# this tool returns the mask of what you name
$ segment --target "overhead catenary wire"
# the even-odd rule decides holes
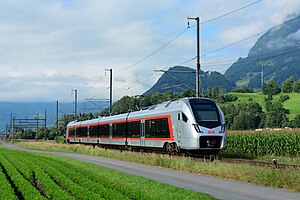
[[[214,50],[208,52],[201,55],[199,56],[201,57],[208,56],[206,55],[212,54],[219,51],[223,50],[227,48],[235,45],[250,39],[254,37],[256,37],[266,32],[281,26],[290,23],[292,21],[297,19],[300,18],[300,16],[298,16],[294,18],[279,24],[272,27],[264,30],[260,32],[247,37],[232,43],[227,45]],[[194,60],[198,57],[196,56],[193,57],[180,63],[180,65],[185,64]]]
[[[208,55],[216,52],[227,48],[237,44],[245,41],[254,37],[256,37],[268,31],[283,25],[288,23],[300,17],[300,16],[294,18],[277,25],[267,29],[255,34],[240,40],[225,46],[209,52],[202,55],[200,56],[206,56]],[[198,57],[193,57],[193,58],[188,60],[181,63],[180,65],[187,63],[197,58]],[[136,83],[140,82],[138,81],[134,82]],[[207,65],[202,66],[204,67]],[[121,91],[121,89],[118,90]],[[235,60],[230,60],[233,61]],[[223,65],[225,64],[224,62]],[[219,64],[220,66],[220,63]]]
[[[234,10],[219,16],[208,20],[202,22],[201,24],[205,24],[219,19],[234,13],[249,7],[254,5],[263,1],[264,0],[260,0],[255,2],[254,2],[247,5]]]
[[[144,61],[152,56],[161,50],[174,41],[184,33],[186,32],[189,27],[186,28],[180,32],[178,34],[163,45],[146,56],[135,63],[116,72],[115,74],[117,74],[125,70],[133,67]],[[200,24],[205,24],[210,22],[216,20],[234,13],[251,6],[258,3],[262,1],[262,0],[258,1],[257,1],[242,7],[229,12],[214,18],[203,22]],[[191,60],[198,58],[196,57]]]
[[[129,66],[122,69],[116,72],[115,74],[117,74],[123,71],[133,67],[144,61],[152,56],[161,50],[174,41],[184,33],[188,30],[188,27],[186,28],[179,33],[174,37],[160,47],[138,61],[131,65],[129,65]]]
[[[158,48],[141,59],[131,65],[128,66],[120,70],[115,72],[115,74],[119,74],[119,73],[135,66],[146,60],[154,55],[167,46],[173,42],[188,30],[189,26],[181,31],[176,35],[168,41]],[[205,21],[201,22],[201,24],[205,24],[219,19],[229,15],[237,12],[244,9],[259,3],[260,2],[264,0],[259,0],[241,7],[239,8],[223,14],[221,15]],[[98,80],[93,84],[92,85],[85,89],[81,90],[81,94],[82,93],[92,88],[98,83],[102,80]],[[197,58],[196,56],[195,58],[191,59],[190,60],[185,62],[186,63],[191,61]]]
[[[187,88],[188,89],[192,89],[190,90],[196,91],[196,90],[187,85],[181,81],[179,80],[175,77],[169,74],[168,71],[162,70],[154,70],[157,72],[165,72],[163,73],[169,76],[175,80],[180,84]]]
[[[118,71],[114,74],[117,74],[125,70],[135,66],[147,59],[149,58],[161,50],[174,41],[189,29],[190,28],[195,26],[189,26],[183,30],[176,35],[175,36],[160,47],[152,52],[133,64]],[[260,0],[258,1],[257,1],[242,7],[226,13],[211,19],[200,23],[201,24],[205,24],[216,20],[234,13],[249,7],[258,3],[264,0]]]

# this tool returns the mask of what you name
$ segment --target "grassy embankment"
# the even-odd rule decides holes
[[[278,94],[273,96],[273,102],[278,101],[281,95],[288,95],[290,99],[289,99],[284,102],[283,103],[284,108],[288,109],[290,113],[288,116],[290,120],[295,118],[296,115],[300,114],[300,93],[282,93],[282,92]],[[260,104],[265,112],[265,103],[264,98],[267,96],[260,92],[254,93],[232,93],[234,92],[230,93],[231,94],[238,97],[238,100],[234,102],[232,102],[236,105],[240,103],[246,102],[251,98],[256,102]]]
[[[291,169],[276,169],[252,166],[245,164],[232,164],[215,161],[211,163],[206,163],[194,161],[189,158],[181,157],[170,157],[166,155],[137,153],[126,151],[121,152],[113,150],[106,150],[99,148],[94,148],[91,146],[62,144],[50,142],[20,142],[16,144],[26,148],[34,149],[65,152],[78,153],[105,157],[151,165],[155,166],[159,166],[176,170],[208,175],[226,178],[268,186],[287,189],[300,192],[300,171]],[[299,162],[299,157],[297,158],[290,158],[294,162]],[[265,160],[270,158],[269,155]]]
[[[215,199],[210,196],[205,194],[199,193],[158,182],[153,181],[149,179],[130,175],[105,168],[84,162],[67,158],[50,156],[41,154],[37,154],[19,151],[8,150],[0,146],[0,199],[23,199],[27,200],[36,199],[161,199],[163,193],[163,199]],[[48,148],[51,145],[47,144]]]

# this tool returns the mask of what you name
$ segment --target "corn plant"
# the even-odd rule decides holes
[[[225,154],[240,155],[250,157],[262,156],[266,155],[283,156],[293,157],[300,156],[300,132],[296,131],[283,132],[277,131],[262,131],[260,132],[243,132],[231,134],[228,134],[227,141],[227,148],[224,152]]]

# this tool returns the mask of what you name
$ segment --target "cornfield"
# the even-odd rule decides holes
[[[224,152],[225,154],[241,156],[248,157],[254,157],[268,155],[280,156],[295,157],[300,156],[300,130],[283,131],[279,130],[275,131],[271,131],[265,130],[267,131],[246,131],[231,133],[227,134],[227,148]]]

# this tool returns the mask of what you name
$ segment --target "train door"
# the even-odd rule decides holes
[[[140,133],[140,146],[145,146],[145,120],[143,119],[141,120]]]
[[[109,123],[109,144],[112,144],[113,143],[112,136],[113,131],[113,127],[112,123]]]
[[[181,147],[184,148],[187,146],[189,146],[189,141],[191,137],[190,128],[189,130],[188,120],[189,120],[187,116],[182,111],[181,116],[181,121],[180,119],[181,123]]]
[[[178,113],[177,118],[177,124],[176,126],[177,128],[176,127],[177,139],[179,146],[181,142],[182,132],[182,120],[181,120],[182,118],[181,113]]]

